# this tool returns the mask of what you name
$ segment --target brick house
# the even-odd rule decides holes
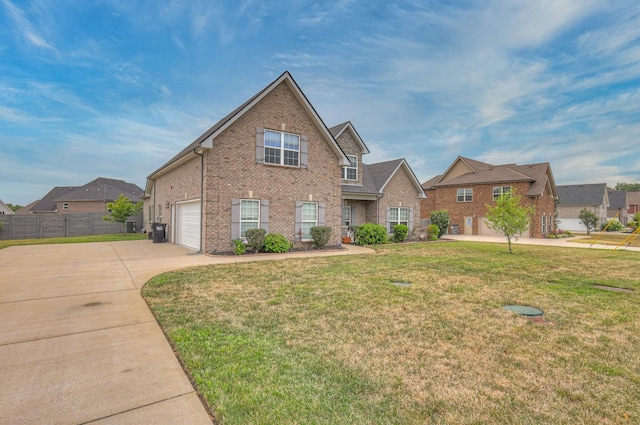
[[[619,221],[625,226],[627,225],[628,221],[628,213],[629,207],[628,192],[623,190],[622,191],[610,190],[608,191],[609,205],[607,211],[607,219],[613,219],[615,218]]]
[[[447,210],[450,216],[451,229],[462,234],[491,236],[496,235],[486,224],[486,205],[491,203],[502,194],[515,190],[522,198],[523,205],[536,207],[529,230],[521,236],[539,238],[554,231],[554,222],[555,202],[558,196],[550,164],[545,163],[518,165],[514,164],[494,165],[459,156],[442,175],[438,175],[421,184],[428,197],[421,201],[421,219],[429,219],[431,210]]]
[[[627,216],[632,218],[635,214],[640,212],[640,192],[627,192],[628,201],[629,205],[627,212]]]
[[[100,177],[82,186],[57,186],[47,193],[43,198],[20,211],[20,214],[39,213],[64,214],[75,213],[106,212],[106,204],[115,200],[121,193],[134,202],[137,202],[144,193],[143,189],[136,185],[122,180]]]
[[[607,220],[607,211],[610,205],[607,187],[606,183],[599,183],[595,184],[562,185],[557,187],[559,198],[557,206],[557,223],[559,229],[581,232],[586,232],[586,227],[581,223],[579,217],[580,211],[584,208],[594,213],[598,219],[598,227]]]
[[[349,160],[349,165],[342,168],[342,218],[343,234],[349,226],[356,226],[365,223],[383,224],[391,234],[395,224],[404,224],[408,226],[410,233],[419,222],[420,200],[426,197],[418,180],[407,162],[404,158],[372,164],[364,164],[362,159],[365,154],[370,152],[350,121],[329,129]]]
[[[144,199],[145,223],[160,222],[167,224],[166,235],[168,241],[208,253],[227,252],[231,250],[231,241],[243,237],[247,229],[260,227],[271,233],[280,233],[300,247],[310,241],[309,229],[317,224],[332,227],[331,245],[339,245],[342,228],[342,177],[351,164],[345,153],[288,71],[218,122],[169,161],[148,176]],[[345,144],[352,134],[350,129],[341,139]]]

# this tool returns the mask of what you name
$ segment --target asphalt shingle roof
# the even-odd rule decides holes
[[[605,183],[599,183],[597,184],[562,185],[557,187],[559,198],[558,206],[594,206],[602,204],[607,188]]]

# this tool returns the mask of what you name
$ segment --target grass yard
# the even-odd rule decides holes
[[[591,244],[593,243],[611,245],[616,246],[624,242],[618,249],[623,249],[628,246],[635,247],[640,247],[640,236],[635,236],[628,233],[606,233],[601,234],[599,233],[592,233],[589,235],[584,234],[575,236],[582,236],[571,240],[575,242]]]
[[[149,235],[135,233],[133,234],[121,234],[99,235],[90,236],[68,237],[48,238],[32,239],[0,240],[0,249],[6,248],[10,246],[29,245],[52,244],[77,243],[98,242],[104,242],[123,241],[147,239]]]
[[[217,421],[223,424],[623,424],[640,423],[640,280],[640,253],[517,245],[512,256],[504,244],[446,242],[380,246],[376,254],[248,263],[187,269],[157,276],[144,287],[143,294]],[[544,310],[547,323],[537,323],[501,308],[510,304],[530,305]],[[596,289],[593,284],[626,288],[634,292],[619,292]],[[391,282],[410,282],[410,287],[393,286]]]

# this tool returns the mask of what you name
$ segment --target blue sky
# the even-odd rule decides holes
[[[405,156],[421,182],[443,172],[458,155],[496,164],[550,162],[557,184],[640,182],[640,3],[636,1],[489,0],[481,1],[252,1],[164,1],[0,0],[0,200],[24,205],[45,195],[53,186],[82,185],[99,176],[126,180],[144,187],[147,176],[221,118],[288,69],[329,127],[350,119],[370,149],[366,164]]]

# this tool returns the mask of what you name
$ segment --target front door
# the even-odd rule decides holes
[[[471,235],[473,234],[472,229],[473,231],[473,218],[471,217],[465,217],[465,221],[464,232],[465,235]]]

